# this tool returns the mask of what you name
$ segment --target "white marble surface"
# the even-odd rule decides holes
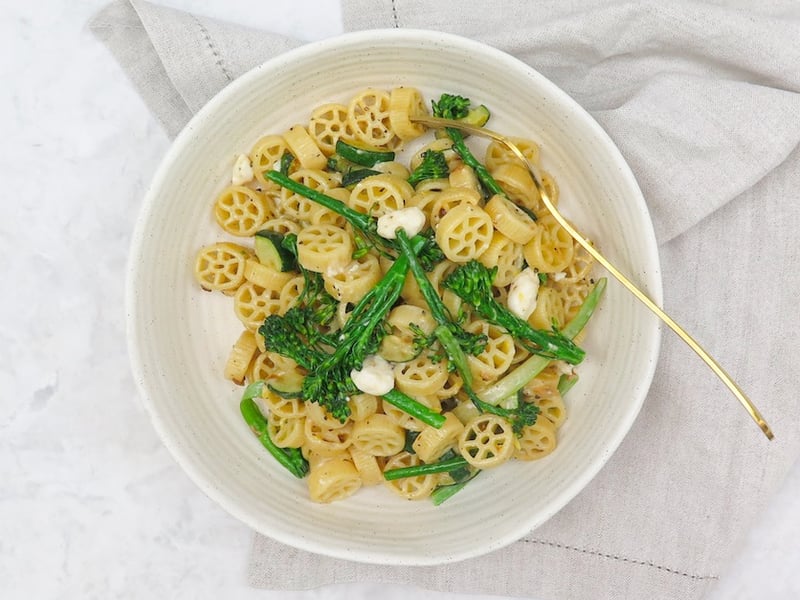
[[[156,436],[138,400],[127,362],[123,298],[123,277],[130,235],[142,194],[169,142],[109,54],[89,33],[84,23],[106,0],[42,0],[36,3],[4,2],[0,8],[0,132],[0,177],[4,184],[0,239],[2,286],[0,318],[0,597],[5,599],[76,598],[250,598],[299,600],[365,597],[455,599],[461,596],[370,584],[331,587],[302,593],[277,593],[247,588],[245,570],[252,533],[206,498],[179,469]],[[737,558],[710,597],[714,600],[800,597],[800,512],[795,509],[800,490],[799,464],[745,539]],[[342,29],[336,3],[310,0],[268,4],[260,0],[171,0],[165,4],[310,39],[328,36]]]

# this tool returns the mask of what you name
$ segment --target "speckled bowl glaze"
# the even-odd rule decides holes
[[[491,128],[510,135],[535,138],[542,144],[543,165],[560,183],[562,210],[624,270],[660,303],[661,287],[656,244],[646,205],[631,171],[615,145],[595,121],[566,94],[532,68],[502,52],[467,39],[430,31],[386,30],[354,33],[303,46],[257,67],[227,86],[193,118],[168,152],[145,199],[134,236],[127,276],[128,333],[133,371],[155,428],[177,461],[204,492],[238,519],[273,539],[307,551],[362,562],[403,565],[433,565],[478,556],[520,539],[563,507],[595,476],[628,432],[645,398],[656,364],[660,333],[658,322],[613,280],[582,344],[589,356],[580,368],[581,380],[567,396],[569,417],[561,429],[556,452],[533,463],[514,461],[486,472],[441,506],[403,500],[381,487],[363,489],[346,501],[321,506],[308,500],[305,482],[290,477],[263,449],[238,414],[240,390],[221,377],[226,357],[241,328],[228,297],[201,292],[191,276],[194,257],[199,247],[226,237],[212,218],[212,202],[230,174],[235,154],[248,150],[260,135],[282,132],[294,123],[305,123],[312,108],[326,101],[345,102],[362,87],[416,86],[429,100],[446,91],[463,95],[492,108]]]

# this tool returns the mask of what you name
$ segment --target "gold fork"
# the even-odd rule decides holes
[[[540,195],[543,203],[556,220],[567,232],[617,280],[671,329],[707,364],[737,398],[769,440],[773,440],[774,436],[769,426],[753,403],[713,357],[693,338],[627,277],[621,272],[563,217],[550,199],[547,191],[541,183],[541,177],[536,166],[527,160],[519,148],[505,136],[487,129],[452,120],[426,116],[412,116],[411,120],[420,124],[435,128],[454,128],[478,136],[491,139],[503,144],[520,159],[529,171]]]

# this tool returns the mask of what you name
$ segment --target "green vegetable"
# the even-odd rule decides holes
[[[550,332],[536,329],[517,316],[495,299],[492,292],[492,283],[498,268],[489,269],[475,259],[458,267],[447,277],[443,280],[442,285],[452,291],[464,301],[473,307],[480,316],[489,322],[504,328],[526,349],[532,353],[552,359],[560,359],[572,364],[578,364],[584,359],[585,352],[555,328]]]
[[[579,377],[576,375],[571,375],[562,374],[557,385],[557,389],[559,393],[562,397],[578,382]]]
[[[513,371],[498,381],[490,388],[482,393],[481,398],[485,403],[495,405],[507,398],[516,394],[535,377],[550,363],[550,359],[535,355],[528,358]],[[606,278],[600,278],[589,293],[575,316],[562,330],[562,334],[569,338],[574,338],[584,327],[594,312],[605,290],[607,283]]]
[[[478,179],[489,195],[499,194],[505,197],[505,192],[487,170],[474,156],[465,143],[463,134],[459,130],[452,128],[446,128],[447,134],[453,142],[452,148],[461,158],[463,162],[474,170]],[[462,120],[468,117],[470,113],[470,100],[460,96],[443,93],[438,102],[432,102],[433,115],[437,117],[458,120]]]
[[[344,159],[352,163],[366,167],[372,167],[379,163],[393,161],[395,157],[395,152],[371,148],[366,148],[347,143],[338,139],[335,149],[337,154]]]
[[[349,189],[362,180],[371,176],[380,174],[380,172],[372,169],[364,168],[357,169],[354,169],[343,173],[341,186]]]
[[[257,436],[261,443],[276,460],[297,478],[303,478],[308,473],[309,465],[298,448],[279,448],[272,440],[269,434],[266,420],[255,403],[251,394],[252,390],[248,392],[252,384],[245,390],[245,394],[240,403],[240,412],[253,433]]]
[[[384,478],[388,481],[410,477],[447,472],[460,468],[466,467],[469,463],[461,456],[457,456],[449,459],[443,460],[428,464],[421,464],[414,466],[392,469],[390,469],[384,472]]]
[[[292,153],[286,150],[282,156],[280,162],[280,172],[285,175],[288,175],[289,170],[295,158]]]
[[[302,397],[307,401],[316,402],[325,407],[331,415],[344,422],[350,414],[348,401],[350,396],[359,392],[349,376],[352,370],[361,368],[366,357],[376,352],[386,332],[384,322],[386,315],[398,299],[409,267],[407,259],[401,255],[378,283],[356,304],[343,328],[332,339],[328,334],[319,331],[313,308],[308,306],[295,306],[282,315],[269,315],[258,331],[264,337],[266,348],[292,359],[308,372],[302,383]],[[415,253],[430,242],[425,238],[416,235],[411,246]]]
[[[396,407],[426,424],[440,429],[446,420],[443,415],[429,408],[420,402],[405,394],[396,389],[394,389],[382,396],[383,400]]]
[[[438,506],[462,489],[466,484],[477,476],[480,472],[480,470],[476,470],[466,479],[447,485],[439,486],[432,492],[430,497],[434,505]]]
[[[415,170],[413,171],[408,179],[408,183],[415,187],[421,182],[430,179],[446,178],[449,174],[449,168],[443,152],[435,150],[427,150],[421,156],[422,160]]]
[[[260,263],[282,272],[294,270],[297,266],[296,257],[284,245],[284,236],[278,232],[267,230],[257,231],[254,240],[254,247],[256,255]]]

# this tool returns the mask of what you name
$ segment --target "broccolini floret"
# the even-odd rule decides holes
[[[421,155],[422,160],[418,166],[411,174],[407,181],[415,187],[421,182],[430,179],[446,178],[449,174],[449,168],[443,152],[436,150],[427,150]]]

